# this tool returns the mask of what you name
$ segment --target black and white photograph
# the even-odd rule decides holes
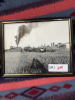
[[[7,22],[3,23],[3,27],[4,43],[4,65],[5,75],[18,74],[25,74],[29,75],[36,74],[36,75],[40,74],[44,74],[63,73],[71,73],[71,46],[70,48],[71,42],[70,23],[70,19],[55,19],[57,20],[52,20],[34,21],[20,22],[14,21],[16,22],[10,21],[12,22]]]

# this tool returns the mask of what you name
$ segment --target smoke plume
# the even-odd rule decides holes
[[[40,25],[37,23],[28,23],[27,27],[26,25],[21,25],[18,30],[18,34],[15,36],[16,40],[15,41],[17,45],[19,44],[20,40],[20,39],[29,34],[30,34],[31,30],[34,28],[38,27]],[[18,38],[18,43],[17,41]]]

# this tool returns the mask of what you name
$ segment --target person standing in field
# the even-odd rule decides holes
[[[21,52],[22,54],[22,50],[21,48]]]

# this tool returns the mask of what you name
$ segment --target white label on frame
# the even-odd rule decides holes
[[[68,64],[48,64],[48,71],[51,72],[68,72]]]

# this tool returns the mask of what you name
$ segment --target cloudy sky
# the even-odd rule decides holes
[[[32,46],[36,47],[46,44],[46,45],[50,45],[52,41],[53,42],[56,44],[60,42],[60,43],[64,43],[69,42],[69,26],[68,21],[51,21],[49,22],[44,22],[40,23],[42,22],[37,22],[37,24],[35,28],[33,27],[29,34],[25,36],[22,38],[21,39],[18,45],[18,47],[22,47],[22,48],[29,45],[32,47],[34,47]],[[28,23],[14,23],[12,24],[4,24],[4,38],[5,42],[4,40],[5,45],[5,49],[10,49],[10,46],[14,46],[17,47],[17,44],[16,44],[14,36],[15,36],[17,35],[19,26],[24,25],[26,25],[27,27]],[[66,46],[69,47],[69,45]]]

